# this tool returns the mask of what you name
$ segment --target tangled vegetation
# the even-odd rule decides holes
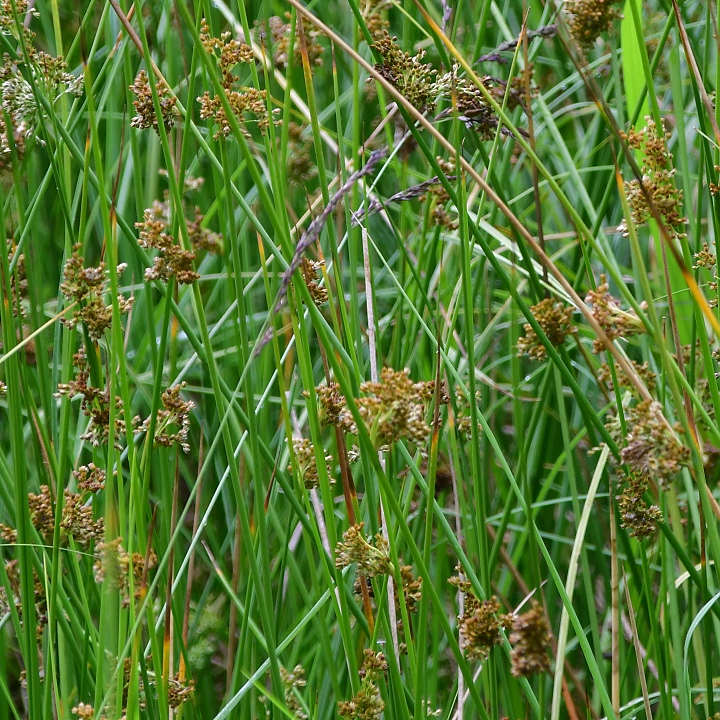
[[[458,0],[245,0],[65,2],[0,1],[0,215],[6,238],[0,268],[0,717],[17,719],[294,718],[542,720],[720,718],[720,426],[720,322],[715,232],[720,226],[720,133],[717,109],[717,4],[698,0]]]

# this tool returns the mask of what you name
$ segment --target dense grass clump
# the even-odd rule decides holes
[[[494,0],[238,0],[67,2],[4,0],[0,5],[0,222],[6,238],[0,261],[0,718],[244,718],[454,719],[709,718],[720,714],[720,486],[720,359],[716,230],[720,229],[717,4],[695,0]]]

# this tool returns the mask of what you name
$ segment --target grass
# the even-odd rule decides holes
[[[720,711],[719,451],[718,331],[715,247],[720,133],[714,101],[718,80],[715,4],[667,0],[592,2],[301,0],[72,3],[7,1],[1,7],[0,213],[8,250],[0,258],[2,345],[0,359],[0,718],[484,718],[708,718]]]

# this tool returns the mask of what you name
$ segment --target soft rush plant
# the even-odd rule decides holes
[[[4,0],[0,3],[0,215],[6,239],[0,257],[0,718],[311,718],[408,719],[708,718],[720,716],[720,488],[718,251],[720,147],[716,2],[547,0],[246,0],[59,2]]]

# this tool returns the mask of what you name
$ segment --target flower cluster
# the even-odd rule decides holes
[[[175,709],[194,698],[195,686],[193,681],[182,680],[177,674],[167,678],[167,702],[170,709]],[[138,672],[137,683],[138,681],[139,707],[145,710],[147,693],[145,685],[145,675],[150,689],[157,691],[156,673],[148,669],[146,673]],[[132,663],[130,658],[126,658],[123,665],[122,709],[126,709],[132,669]],[[82,720],[92,720],[96,716],[94,707],[86,703],[81,702],[72,708],[72,713]],[[115,717],[112,699],[99,715],[99,720],[106,720],[110,716]],[[146,663],[150,664],[151,656],[146,657]],[[109,710],[113,706],[113,713]]]
[[[500,630],[509,627],[512,623],[512,615],[500,613],[500,604],[494,596],[487,600],[479,600],[472,590],[471,583],[458,575],[448,581],[464,594],[464,613],[458,617],[460,633],[463,640],[463,647],[468,660],[485,660],[493,646],[499,644],[502,640]],[[461,567],[455,568],[460,573]]]
[[[422,50],[414,56],[402,51],[397,43],[397,37],[390,37],[386,30],[382,34],[372,46],[382,58],[382,62],[374,64],[375,69],[380,75],[397,89],[405,98],[421,112],[433,110],[439,90],[436,80],[436,72],[431,65],[422,62],[426,52]]]
[[[246,45],[230,39],[230,33],[224,33],[218,38],[211,36],[208,23],[203,19],[200,37],[205,48],[215,60],[220,71],[222,88],[233,115],[240,121],[247,112],[254,115],[259,127],[263,130],[269,126],[270,120],[268,113],[266,92],[251,87],[243,88],[239,91],[234,89],[237,78],[232,71],[237,64],[252,62],[254,58],[253,49]],[[200,115],[203,119],[213,119],[218,128],[214,135],[215,139],[228,136],[233,131],[219,95],[212,95],[207,91],[197,99],[201,106]]]
[[[314,445],[310,440],[303,438],[292,438],[292,446],[299,468],[300,475],[303,481],[305,488],[309,489],[318,487],[319,483],[318,469],[315,454]],[[325,453],[324,458],[326,463],[332,463],[332,456]],[[292,473],[292,465],[288,465],[288,471]]]
[[[182,680],[176,675],[168,679],[168,706],[174,710],[193,698],[195,693],[195,685],[193,681]]]
[[[609,30],[614,20],[623,16],[615,6],[619,0],[565,0],[564,7],[569,16],[569,25],[573,36],[579,46],[586,50],[592,47],[599,36]]]
[[[631,359],[631,363],[640,379],[651,394],[655,391],[657,380],[656,373],[651,370],[646,360],[642,365],[632,360]],[[610,392],[614,392],[614,386],[612,380],[612,375],[608,363],[602,363],[597,374],[598,381],[605,384]],[[619,387],[628,390],[634,394],[638,394],[635,386],[621,368],[616,365],[616,375]]]
[[[546,298],[530,308],[531,313],[552,345],[558,347],[563,344],[567,336],[577,331],[571,320],[573,312],[573,307],[566,307],[561,303],[550,298]],[[537,360],[545,360],[547,356],[547,351],[530,324],[524,324],[525,336],[518,339],[517,350],[518,357],[525,355]]]
[[[28,290],[28,284],[25,263],[25,255],[21,253],[18,255],[13,274],[10,278],[10,286],[12,294],[12,311],[14,315],[25,316],[25,308],[22,301],[27,298]],[[17,245],[12,236],[7,238],[8,260],[8,264],[11,264],[17,252]]]
[[[75,471],[72,474],[77,486],[79,493],[96,493],[104,489],[105,485],[106,473],[105,471],[95,466],[93,462],[85,466],[81,466]]]
[[[403,595],[408,613],[415,612],[421,599],[423,582],[422,577],[415,577],[412,572],[412,567],[408,565],[401,565],[400,570],[401,581],[402,585]],[[399,596],[396,594],[396,604],[399,605]]]
[[[23,592],[19,570],[18,559],[5,562],[5,571],[8,583],[8,590],[4,585],[0,586],[0,610],[5,616],[9,611],[10,604],[14,605],[21,619],[23,614]],[[33,569],[33,597],[36,613],[36,625],[35,632],[38,643],[42,642],[43,630],[48,621],[46,589],[37,572]]]
[[[165,447],[170,447],[175,444],[179,445],[183,452],[187,453],[191,450],[187,440],[190,424],[190,414],[195,405],[192,401],[184,401],[180,399],[180,393],[187,383],[183,382],[169,388],[163,392],[161,398],[162,408],[159,408],[156,414],[156,422],[154,432],[154,442],[158,445]],[[147,418],[141,427],[136,429],[135,433],[147,432],[151,424],[151,418]]]
[[[287,158],[287,179],[292,185],[301,186],[318,172],[309,150],[311,144],[303,133],[303,126],[293,122],[289,122],[287,127],[288,133]]]
[[[645,400],[625,410],[625,418],[627,426],[627,434],[623,436],[619,419],[615,416],[605,425],[611,436],[619,444],[624,444],[620,452],[621,462],[626,464],[637,473],[655,478],[664,486],[670,483],[690,460],[690,452],[677,438],[678,427],[671,429],[664,418],[661,405],[655,401]]]
[[[145,279],[149,282],[156,280],[168,281],[174,276],[179,284],[190,284],[200,277],[193,266],[197,251],[204,250],[217,255],[222,252],[222,240],[221,235],[210,230],[203,226],[204,217],[201,213],[199,207],[195,206],[190,219],[183,214],[189,240],[194,250],[183,250],[168,231],[171,224],[171,209],[167,191],[163,201],[154,201],[152,207],[145,210],[142,222],[134,223],[139,232],[138,243],[145,248],[158,250],[159,255],[154,258],[153,267],[145,270]],[[187,177],[185,183],[185,191],[194,190],[202,184],[202,178]]]
[[[717,260],[716,256],[710,249],[708,243],[703,243],[703,249],[694,255],[695,262],[693,269],[705,268],[710,272],[713,279],[708,285],[709,289],[716,294],[711,298],[707,301],[710,307],[718,307],[718,299],[717,295],[719,274],[718,273]]]
[[[81,396],[81,409],[84,415],[89,418],[89,422],[84,433],[80,437],[96,447],[108,443],[112,437],[116,448],[121,449],[120,442],[126,431],[126,424],[123,418],[123,402],[119,396],[115,396],[114,400],[116,412],[114,428],[110,428],[110,397],[108,389],[95,388],[89,385],[89,373],[85,353],[82,349],[73,356],[73,364],[78,370],[76,378],[68,383],[59,383],[56,397],[66,396],[70,398]],[[132,422],[136,422],[135,417]]]
[[[710,250],[708,243],[704,241],[702,250],[694,254],[694,258],[696,262],[693,266],[693,269],[697,269],[703,267],[709,269],[715,268],[717,264],[717,258]]]
[[[460,632],[463,638],[465,652],[468,660],[484,660],[493,646],[500,643],[502,639],[500,632],[501,628],[507,627],[511,616],[499,613],[500,605],[494,596],[487,600],[480,601],[470,595],[466,595],[465,602],[464,614],[458,618],[460,625]],[[471,598],[476,601],[470,602]]]
[[[222,33],[219,38],[212,36],[209,25],[205,19],[202,19],[200,38],[206,52],[215,58],[221,74],[221,80],[224,87],[231,85],[235,79],[232,72],[235,66],[241,63],[249,64],[254,61],[254,55],[252,47],[244,43],[240,43],[236,40],[231,38],[231,33],[227,31]]]
[[[609,288],[605,275],[600,276],[601,283],[596,290],[589,291],[586,297],[586,302],[592,305],[592,312],[595,319],[602,328],[610,341],[620,338],[625,338],[635,335],[646,333],[645,326],[634,310],[622,310],[619,301],[608,292]],[[593,343],[593,352],[600,353],[605,349],[604,343],[597,339]],[[645,309],[648,305],[644,302],[640,304],[641,309]]]
[[[375,537],[375,547],[367,541],[362,533],[364,523],[351,526],[343,535],[343,540],[338,543],[335,550],[336,555],[335,564],[338,569],[342,569],[356,562],[359,573],[369,578],[372,578],[382,574],[390,574],[392,570],[392,564],[390,559],[388,543],[379,532]]]
[[[29,0],[2,0],[0,3],[0,33],[7,35],[15,35],[17,29],[14,18],[14,11],[19,18],[23,18],[28,11],[29,7]],[[37,17],[37,11],[33,10],[33,14]]]
[[[122,547],[122,538],[119,537],[111,541],[100,543],[96,546],[94,570],[95,579],[97,583],[102,583],[107,579],[123,598],[122,607],[129,607],[130,603],[129,591],[130,587],[130,576],[132,576],[135,599],[140,599],[142,591],[143,576],[157,564],[157,555],[152,550],[147,558],[138,552],[130,554]]]
[[[407,612],[412,613],[416,612],[422,596],[422,590],[423,582],[422,577],[415,577],[413,573],[411,565],[400,565],[400,581],[402,589],[402,594]],[[359,575],[355,581],[353,591],[357,596],[361,596],[363,586],[365,586],[370,597],[374,598],[374,589],[367,575]],[[399,617],[401,612],[401,596],[399,592],[395,592],[395,603],[397,616]],[[398,633],[400,633],[403,624],[398,619]],[[392,568],[388,568],[389,573]]]
[[[458,433],[469,439],[472,437],[472,414],[470,401],[459,385],[456,388],[457,415],[455,419],[455,426]],[[481,396],[479,389],[475,394],[476,401],[479,401]],[[478,424],[478,433],[482,428]]]
[[[451,218],[446,207],[450,197],[446,189],[441,183],[437,182],[429,186],[427,192],[420,196],[420,203],[431,199],[432,203],[431,219],[434,225],[444,227],[449,230],[455,230],[458,226],[458,221]],[[444,173],[448,177],[452,177],[455,169],[455,164],[451,161],[445,161],[441,158],[437,156],[437,161]]]
[[[304,710],[298,696],[301,689],[306,686],[307,682],[304,676],[305,674],[304,668],[300,665],[296,665],[292,671],[288,671],[283,667],[280,668],[280,674],[282,682],[284,686],[284,695],[286,706],[292,715],[297,720],[308,720],[308,715]]]
[[[107,292],[108,274],[104,261],[96,267],[84,268],[84,258],[80,255],[81,244],[77,243],[73,248],[72,256],[66,262],[63,273],[64,281],[60,286],[61,291],[67,299],[77,302],[78,306],[69,319],[63,319],[64,324],[74,328],[79,322],[84,325],[92,339],[97,340],[101,338],[106,330],[110,328],[112,321],[112,304],[106,305],[104,299]],[[118,295],[117,301],[120,314],[128,313],[133,303],[133,298],[127,299]],[[126,264],[119,264],[116,272],[119,276],[126,269]]]
[[[365,382],[360,385],[360,389],[365,395],[355,401],[375,448],[383,448],[400,439],[406,439],[418,445],[424,445],[430,432],[430,428],[425,420],[426,406],[433,396],[435,387],[434,381],[414,383],[409,377],[409,370],[396,371],[385,367],[381,372],[381,383]],[[325,425],[335,425],[352,434],[357,434],[357,428],[352,415],[346,406],[346,401],[335,384],[317,387],[321,419]]]
[[[73,715],[77,716],[81,720],[93,720],[95,716],[95,712],[93,706],[82,702],[77,705],[73,707],[71,711]]]
[[[636,178],[624,184],[631,210],[633,224],[637,226],[645,224],[652,215],[648,198],[650,198],[667,228],[677,237],[684,237],[684,233],[678,229],[688,221],[682,214],[683,192],[675,186],[675,171],[672,167],[672,156],[667,148],[666,141],[672,136],[661,127],[659,131],[652,117],[645,117],[646,127],[640,132],[633,131],[623,135],[630,147],[643,153],[642,166],[642,182]],[[627,235],[627,219],[624,218],[618,230]]]
[[[457,65],[453,70],[442,77],[438,83],[443,92],[455,100],[456,106],[462,120],[484,140],[492,139],[498,126],[498,120],[491,106],[485,98],[482,92],[474,83],[470,83],[463,77],[457,75]],[[505,92],[502,82],[489,76],[481,77],[481,84],[501,103]]]
[[[620,524],[622,528],[629,530],[631,536],[639,540],[643,540],[653,536],[657,529],[657,523],[662,520],[662,513],[658,507],[654,505],[648,506],[642,497],[648,488],[648,477],[638,472],[631,472],[627,477],[628,484],[618,499],[618,504],[620,511]]]
[[[317,281],[320,276],[320,272],[323,262],[315,262],[303,257],[300,263],[300,269],[303,279],[316,306],[320,306],[328,300],[328,293],[325,287],[320,286]]]
[[[156,280],[167,282],[174,276],[180,284],[191,284],[201,276],[193,269],[194,252],[182,249],[166,231],[169,225],[169,204],[154,200],[153,207],[145,209],[143,221],[134,224],[139,230],[139,246],[158,250],[160,254],[154,258],[153,267],[145,269],[145,281],[150,282]]]
[[[289,11],[284,17],[274,16],[269,17],[269,25],[272,44],[272,55],[275,66],[281,69],[287,68],[291,52],[293,56],[293,62],[295,66],[301,65],[302,59],[302,46],[299,28],[296,27],[294,44],[291,50],[291,40],[290,36],[291,26],[289,21],[291,17]],[[325,48],[319,43],[322,33],[304,16],[298,21],[302,23],[302,27],[309,64],[314,67],[322,65],[322,54]],[[261,22],[255,25],[261,40],[266,35],[264,23]]]
[[[496,101],[500,104],[506,102],[507,109],[511,111],[519,107],[525,110],[526,100],[526,83],[525,74],[522,73],[512,78],[508,82],[490,75],[483,77],[483,84],[493,96]],[[528,67],[528,72],[531,79],[534,71],[534,66],[531,62]],[[537,95],[537,88],[531,86],[531,96]]]
[[[146,70],[141,70],[129,88],[137,97],[133,102],[136,114],[131,120],[130,125],[135,128],[142,129],[153,128],[159,135],[159,120],[155,110],[151,88]],[[171,92],[164,78],[159,78],[156,83],[156,87],[160,108],[162,123],[166,131],[170,131],[178,115],[176,106],[177,99]]]
[[[378,720],[381,716],[385,707],[376,682],[387,669],[387,663],[383,654],[375,652],[369,649],[365,649],[362,665],[360,670],[361,688],[351,701],[342,701],[338,703],[338,714],[344,718],[354,718],[358,720]]]
[[[346,408],[346,401],[340,390],[339,384],[334,382],[330,382],[326,385],[322,385],[315,388],[319,404],[319,417],[320,421],[323,426],[337,426],[342,427],[341,420],[341,416]],[[307,397],[307,390],[303,394]]]
[[[77,96],[81,95],[83,78],[68,73],[67,64],[62,56],[56,57],[35,49],[32,45],[34,34],[25,29],[23,42],[27,45],[28,55],[28,64],[23,60],[13,60],[5,53],[3,65],[0,69],[0,91],[3,113],[0,119],[0,169],[9,167],[13,145],[19,158],[24,154],[28,138],[36,134],[41,121],[41,108],[38,104],[33,88],[42,93],[50,104],[54,104],[60,97],[66,94]],[[7,17],[0,10],[0,27],[0,31],[8,32]],[[5,119],[5,113],[10,117],[12,127],[8,128]],[[11,32],[16,28],[10,16]],[[24,64],[27,72],[23,74],[20,69]]]
[[[535,601],[531,610],[513,618],[513,628],[509,639],[513,647],[511,654],[512,674],[516,677],[527,677],[531,675],[549,670],[550,664],[547,649],[551,639],[549,627],[543,607]]]
[[[71,537],[80,547],[86,548],[93,542],[102,538],[104,531],[104,522],[102,516],[95,521],[92,505],[88,503],[88,495],[97,492],[96,485],[79,487],[80,493],[75,493],[65,489],[60,520],[61,535],[61,543],[66,544]],[[40,493],[29,493],[27,501],[32,525],[45,542],[52,544],[55,527],[55,505],[48,485],[40,485]],[[17,541],[17,531],[0,522],[0,536],[4,542],[13,543]],[[80,472],[87,469],[81,468]]]
[[[384,17],[383,12],[393,6],[392,0],[364,0],[361,9],[361,13],[370,34],[375,39],[381,39],[384,33],[389,26],[389,21]]]

